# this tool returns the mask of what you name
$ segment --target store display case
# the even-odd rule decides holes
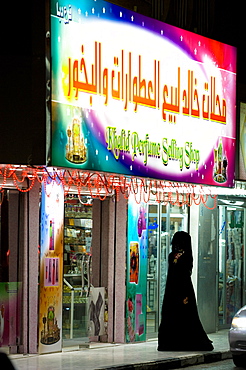
[[[71,199],[71,197],[67,198],[65,205],[65,214],[64,237],[64,265],[70,266],[70,262],[73,254],[78,253],[91,253],[92,225],[92,203],[81,204],[77,197],[73,196]]]

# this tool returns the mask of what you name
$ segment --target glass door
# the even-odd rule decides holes
[[[159,325],[161,309],[162,309],[162,305],[164,294],[166,283],[167,272],[168,266],[168,255],[170,251],[170,218],[168,217],[168,213],[169,207],[165,205],[160,205],[161,214],[160,215],[160,242],[159,265],[160,274],[159,281],[159,310],[158,325]]]
[[[188,229],[188,218],[187,207],[185,206],[170,205],[170,238],[171,240],[176,231],[187,231]]]
[[[148,259],[147,282],[147,338],[156,338],[160,321],[162,303],[165,289],[168,264],[168,256],[170,252],[170,242],[175,232],[183,230],[187,232],[188,222],[188,212],[187,207],[181,207],[149,202],[148,206],[147,219],[148,243]]]
[[[150,337],[156,333],[158,329],[157,327],[158,323],[158,285],[157,280],[158,282],[158,256],[159,234],[159,205],[154,203],[148,205],[148,247],[147,282],[147,336]]]
[[[92,227],[92,204],[91,199],[84,197],[85,201],[83,205],[77,195],[68,195],[65,201],[64,247],[64,263],[63,286],[63,347],[72,346],[79,346],[88,341],[88,316],[89,294],[91,283],[91,249]]]
[[[228,327],[230,326],[232,318],[239,308],[241,308],[244,303],[244,292],[245,288],[244,277],[244,248],[245,238],[244,234],[245,214],[245,208],[239,206],[240,201],[235,201],[219,200],[219,276],[218,301],[219,328]]]

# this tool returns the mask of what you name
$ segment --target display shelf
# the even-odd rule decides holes
[[[64,237],[64,244],[65,254],[64,263],[68,265],[73,258],[74,254],[79,253],[90,253],[92,234],[92,205],[83,205],[79,202],[78,198],[73,198],[69,200],[72,204],[67,202],[65,205],[65,214]]]
[[[75,218],[75,219],[79,218],[91,219],[92,217],[92,207],[91,205],[87,206],[87,205],[74,204],[66,203],[65,206],[65,217],[70,218]]]

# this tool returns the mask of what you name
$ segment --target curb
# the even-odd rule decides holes
[[[224,352],[217,352],[207,353],[199,355],[195,355],[187,356],[179,358],[166,358],[166,359],[135,364],[126,364],[102,367],[95,368],[95,370],[124,370],[122,369],[129,370],[165,370],[181,368],[189,366],[198,365],[205,363],[207,364],[233,358],[230,351],[226,351]]]

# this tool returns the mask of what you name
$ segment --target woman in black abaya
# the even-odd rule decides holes
[[[158,335],[158,351],[213,351],[213,346],[202,326],[198,313],[194,291],[191,279],[191,275],[193,266],[193,261],[191,243],[191,238],[189,234],[183,231],[179,231],[174,234],[172,241],[172,251],[169,255],[169,263],[168,272],[162,310],[162,318]]]

